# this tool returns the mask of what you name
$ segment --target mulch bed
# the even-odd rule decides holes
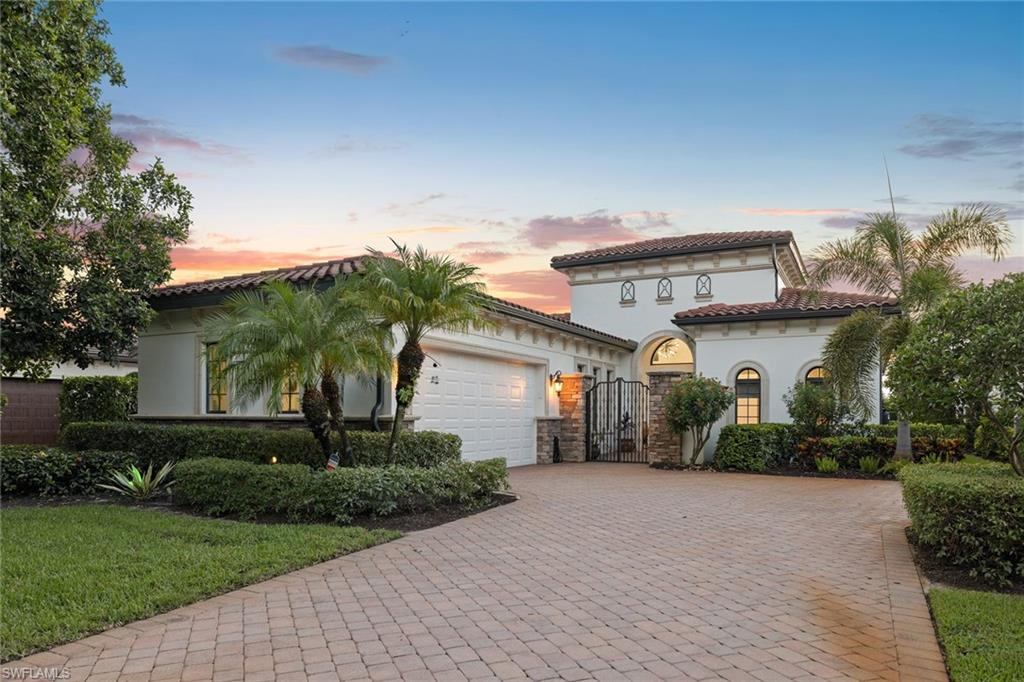
[[[912,528],[908,526],[906,533],[914,559],[920,571],[929,582],[942,586],[972,590],[1024,595],[1024,581],[1018,581],[1008,586],[997,586],[970,575],[968,570],[946,564],[927,547],[920,545]]]
[[[417,513],[384,517],[365,516],[354,518],[347,526],[359,526],[369,529],[383,529],[410,532],[427,529],[470,516],[516,501],[519,497],[509,493],[493,493],[491,499],[484,504],[470,507],[460,506],[449,506]],[[142,502],[138,502],[122,496],[99,494],[95,495],[69,496],[46,498],[33,497],[9,498],[3,499],[3,508],[22,507],[57,507],[87,504],[112,504],[149,509],[204,518],[212,518],[194,512],[186,507],[175,505],[169,497],[162,497]],[[290,523],[284,516],[262,516],[249,521],[255,523]],[[239,520],[229,516],[220,518],[230,520]]]

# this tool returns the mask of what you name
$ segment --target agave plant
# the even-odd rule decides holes
[[[152,462],[144,474],[133,464],[127,473],[113,472],[110,478],[115,484],[99,484],[99,487],[111,490],[123,495],[140,500],[148,499],[154,495],[167,489],[174,483],[168,479],[174,466],[172,462],[166,462],[154,475]]]

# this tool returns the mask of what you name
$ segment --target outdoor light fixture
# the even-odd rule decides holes
[[[560,370],[558,370],[549,376],[552,385],[556,393],[560,395],[563,388],[563,382],[561,376],[562,374]]]
[[[276,464],[278,460],[277,456],[271,456],[270,461],[271,464]]]

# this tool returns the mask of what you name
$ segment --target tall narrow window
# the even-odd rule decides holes
[[[698,275],[696,282],[696,296],[710,296],[712,292],[711,289],[711,280],[709,275],[705,274]]]
[[[761,394],[761,377],[755,369],[746,368],[739,371],[736,378],[736,424],[758,424],[761,420],[760,410]]]
[[[298,380],[289,377],[283,384],[281,398],[281,405],[280,412],[286,414],[296,414],[300,412],[301,402]]]
[[[658,299],[672,299],[672,283],[670,279],[666,278],[661,278],[658,283],[657,288],[657,295]]]
[[[631,281],[626,281],[621,284],[620,299],[621,302],[631,302],[635,301],[635,284]]]
[[[809,369],[805,376],[805,382],[809,384],[822,385],[824,384],[827,376],[825,369],[821,366],[817,366]]]
[[[218,351],[216,343],[206,344],[206,413],[211,414],[225,414],[228,410],[227,360],[221,357]]]

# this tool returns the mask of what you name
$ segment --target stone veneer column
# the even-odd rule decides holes
[[[537,464],[552,464],[554,460],[554,438],[560,438],[559,448],[561,453],[563,446],[561,440],[561,434],[562,416],[557,416],[536,417],[537,459]]]
[[[563,388],[559,396],[559,408],[562,419],[561,424],[560,449],[563,462],[584,462],[586,458],[585,441],[586,437],[585,410],[585,393],[593,384],[593,377],[578,373],[562,375]]]
[[[649,463],[679,463],[681,459],[681,438],[670,431],[665,416],[664,401],[672,387],[684,378],[683,372],[667,371],[652,371],[648,373],[649,397],[648,452]]]

